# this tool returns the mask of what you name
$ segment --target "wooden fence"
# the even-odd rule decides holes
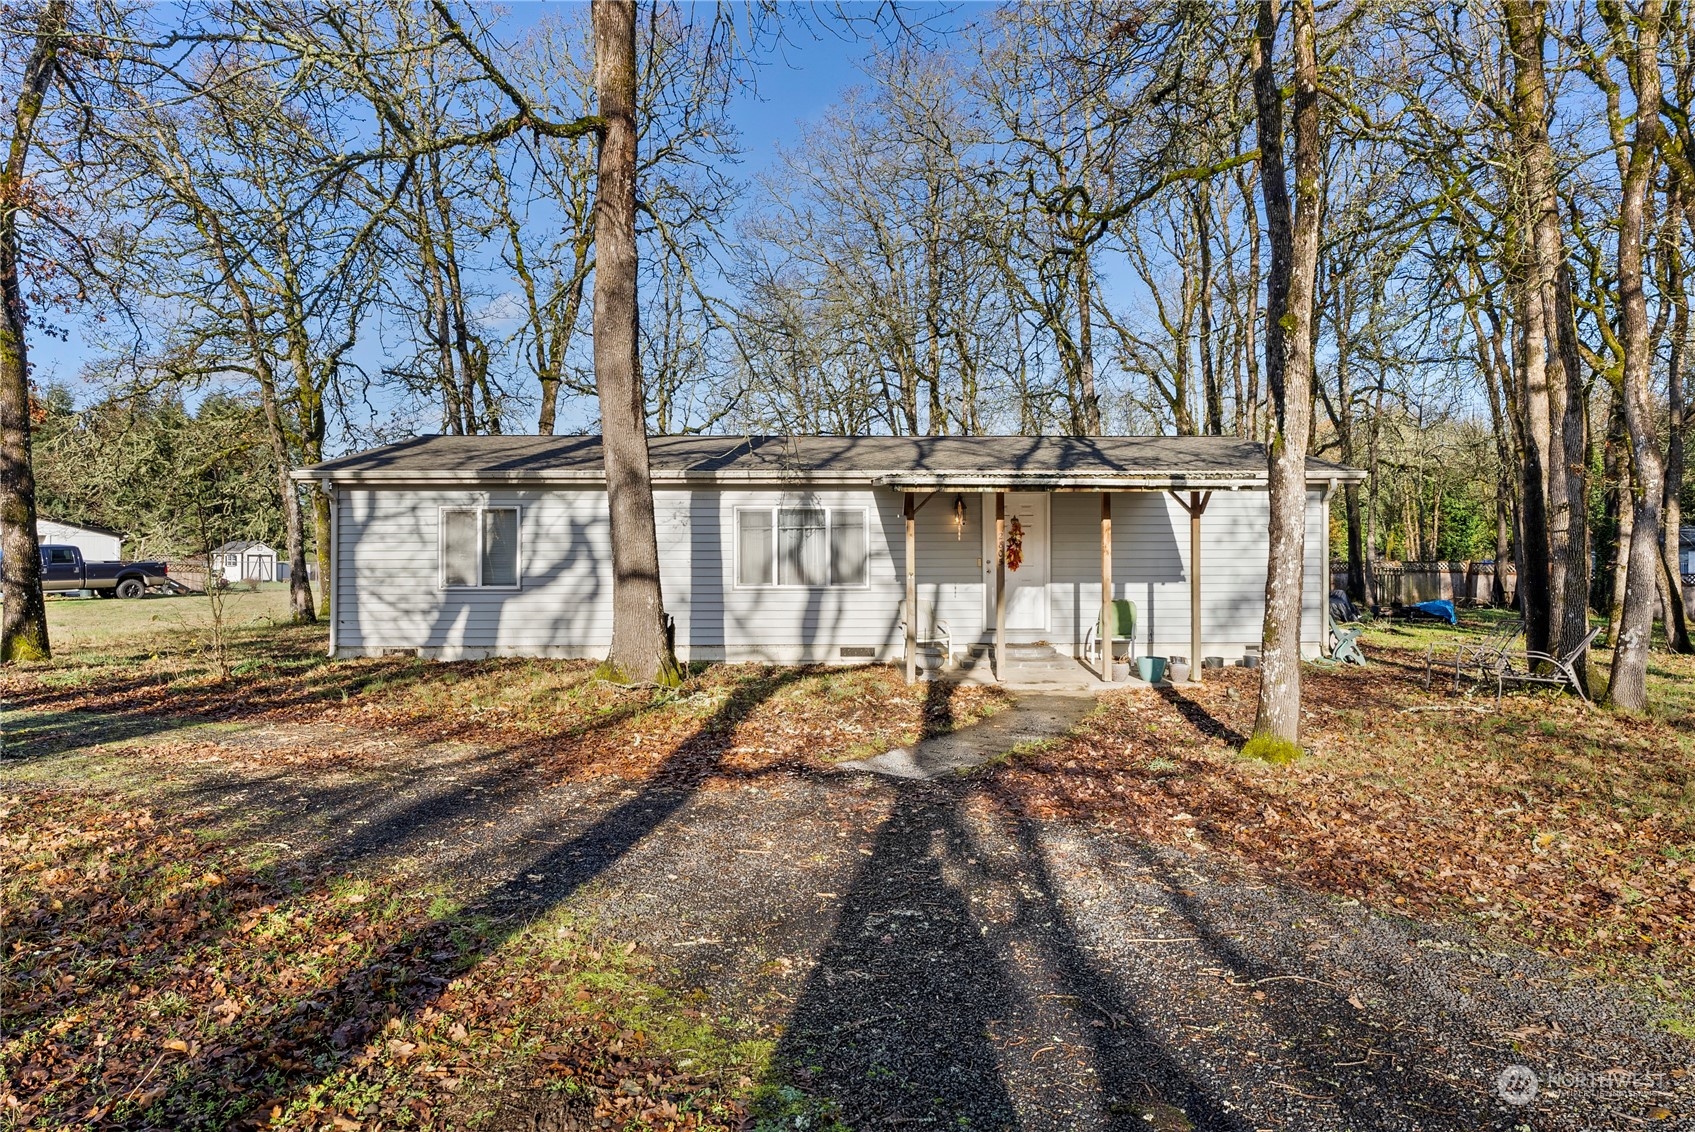
[[[1385,562],[1371,564],[1376,582],[1376,600],[1382,606],[1405,605],[1428,601],[1446,600],[1465,605],[1486,605],[1490,603],[1495,567],[1493,561]],[[1332,563],[1332,588],[1345,590],[1347,583],[1347,563]],[[1509,564],[1503,578],[1506,602],[1510,605],[1516,592],[1516,570]]]
[[[204,592],[208,574],[208,564],[206,558],[173,559],[167,560],[168,577],[173,581],[194,591]]]

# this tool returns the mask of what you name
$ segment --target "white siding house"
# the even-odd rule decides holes
[[[1212,494],[1200,523],[1202,654],[1237,659],[1259,642],[1264,603],[1267,512],[1262,448],[1225,438],[947,438],[782,438],[688,437],[652,441],[661,582],[680,660],[859,662],[903,657],[907,499],[913,505],[917,606],[948,624],[957,658],[994,644],[996,619],[995,500],[1022,529],[1023,564],[1006,574],[1006,641],[1051,643],[1062,654],[1079,655],[1101,609],[1103,494],[1110,512],[1112,596],[1137,604],[1137,653],[1190,654],[1191,518],[1170,491]],[[609,521],[595,438],[432,437],[337,460],[295,474],[333,495],[333,653],[346,656],[405,652],[445,659],[492,655],[603,656],[612,632]],[[1333,485],[1359,473],[1314,461],[1310,475],[1303,648],[1315,654],[1325,646],[1326,498]]]
[[[121,559],[123,538],[120,533],[99,526],[75,523],[43,517],[37,519],[37,536],[39,544],[69,545],[78,547],[85,561],[117,561]]]

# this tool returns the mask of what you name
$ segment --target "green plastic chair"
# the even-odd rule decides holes
[[[1128,659],[1134,661],[1134,641],[1137,613],[1135,602],[1127,599],[1114,599],[1111,604],[1112,635],[1108,648],[1122,640],[1128,644]],[[1101,663],[1098,638],[1099,626],[1092,623],[1086,633],[1084,645],[1084,656],[1097,665]]]

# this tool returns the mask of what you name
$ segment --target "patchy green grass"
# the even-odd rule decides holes
[[[1458,628],[1430,620],[1404,621],[1383,618],[1368,622],[1362,640],[1367,646],[1417,654],[1420,667],[1425,650],[1432,650],[1436,663],[1432,681],[1443,680],[1442,660],[1447,660],[1446,680],[1452,687],[1454,647],[1461,642],[1477,642],[1518,617],[1514,611],[1485,608],[1463,608],[1458,611],[1460,622]],[[1657,624],[1648,667],[1648,716],[1677,725],[1695,718],[1695,657],[1681,657],[1665,649],[1665,639]],[[1612,649],[1598,646],[1589,652],[1589,687],[1595,697],[1603,694],[1610,674]],[[1525,643],[1520,635],[1514,646],[1522,651]],[[1591,626],[1604,624],[1599,618],[1591,618]]]
[[[56,652],[84,665],[108,649],[119,655],[132,655],[137,651],[197,650],[204,645],[213,625],[212,601],[204,595],[151,595],[135,600],[49,596],[46,604],[50,643]],[[239,632],[286,624],[290,618],[286,583],[261,583],[256,590],[240,585],[223,593],[223,624]],[[327,627],[318,627],[315,633],[327,643]]]

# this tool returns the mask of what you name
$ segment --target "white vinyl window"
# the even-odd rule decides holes
[[[736,584],[741,587],[864,587],[868,579],[867,515],[862,508],[805,507],[742,508],[737,510]]]
[[[518,588],[521,575],[519,507],[476,507],[472,508],[445,508],[441,510],[439,558],[442,588]]]

